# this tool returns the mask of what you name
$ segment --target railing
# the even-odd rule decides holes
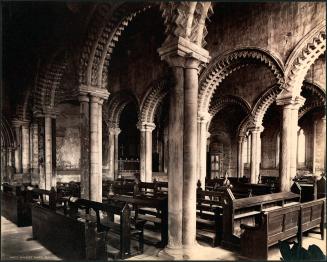
[[[118,162],[118,169],[119,173],[135,173],[139,172],[140,164],[140,163],[139,159],[119,159]]]

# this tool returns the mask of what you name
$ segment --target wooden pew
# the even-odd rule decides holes
[[[196,235],[197,239],[201,239],[210,243],[214,247],[221,243],[222,229],[222,206],[223,198],[225,193],[223,189],[221,192],[213,191],[204,191],[198,186],[197,193],[197,206],[196,204],[197,214],[196,222],[197,230]]]
[[[31,208],[32,212],[32,224],[33,238],[35,239],[56,255],[64,259],[96,259],[100,257],[99,250],[101,250],[100,246],[105,246],[100,242],[104,243],[104,234],[97,234],[96,225],[94,222],[88,220],[84,221],[64,215],[64,214],[38,204],[34,203]]]
[[[97,233],[105,232],[105,251],[110,258],[117,259],[123,259],[143,253],[143,246],[144,242],[143,231],[143,225],[142,221],[136,221],[136,223],[132,223],[131,212],[129,206],[125,202],[117,201],[109,201],[105,204],[84,199],[70,198],[68,206],[70,210],[66,212],[72,217],[79,218],[96,223]],[[137,250],[131,250],[131,240],[135,238],[139,245]],[[104,213],[104,218],[101,220],[100,212]],[[93,210],[96,215],[91,215]],[[117,237],[119,241],[114,241]],[[117,220],[115,216],[119,216]]]
[[[304,232],[308,232],[317,227],[320,229],[319,234],[321,235],[321,239],[324,240],[324,232],[325,210],[326,198],[321,198],[320,199],[311,201],[304,203],[301,204],[301,214],[300,229],[299,227],[300,232],[299,234],[300,238],[299,241],[302,246],[302,236]]]
[[[24,185],[11,185],[7,183],[2,184],[1,197],[1,203],[2,215],[9,220],[16,224],[18,227],[29,226],[31,225],[31,214],[29,206],[26,200],[26,193]]]
[[[167,196],[159,197],[153,198],[155,197],[137,196],[132,197],[120,195],[116,195],[108,198],[109,201],[113,201],[112,200],[125,202],[131,205],[135,214],[135,220],[144,220],[147,222],[153,223],[159,225],[161,237],[160,241],[157,242],[144,238],[145,243],[152,244],[157,246],[162,247],[166,246],[168,241],[168,200]],[[158,210],[155,214],[148,212],[142,212],[143,208],[148,208]]]
[[[223,208],[223,222],[222,245],[228,248],[239,248],[241,231],[240,224],[246,224],[251,226],[255,225],[255,216],[262,211],[272,210],[280,207],[281,206],[287,206],[297,204],[300,200],[300,196],[291,192],[273,193],[273,194],[249,197],[245,198],[236,199],[230,189],[226,189],[226,193]]]
[[[303,177],[295,178],[293,184],[291,188],[291,191],[297,193],[301,195],[301,202],[306,202],[320,198],[322,198],[326,197],[326,181],[324,176],[319,179],[315,176],[305,176]]]
[[[80,183],[78,182],[70,181],[69,183],[57,182],[57,188],[56,186],[57,192],[57,193],[61,195],[62,196],[69,196],[80,197]]]
[[[52,210],[55,210],[63,205],[60,203],[58,206],[59,198],[59,197],[56,191],[53,186],[50,190],[41,189],[30,186],[26,188],[26,198],[27,204],[28,202],[31,207],[31,204],[36,203],[42,206],[42,207],[46,207]]]
[[[274,185],[275,188],[278,188],[279,184],[279,177],[271,176],[260,176],[260,184],[269,184],[267,185],[271,184]]]
[[[241,255],[251,259],[258,259],[267,260],[268,256],[268,249],[269,247],[278,243],[278,241],[282,241],[297,236],[299,237],[300,217],[301,204],[298,204],[287,207],[281,207],[264,212],[263,211],[255,216],[256,224],[254,225],[241,224],[241,228],[244,230],[241,236]]]
[[[112,186],[112,189],[114,194],[130,196],[133,196],[134,192],[134,188],[135,182],[123,180],[117,180],[116,182],[115,180]]]
[[[326,178],[323,174],[320,179],[317,182],[317,199],[322,198],[326,198]]]
[[[161,182],[154,180],[154,182],[138,182],[135,184],[134,191],[134,196],[139,195],[151,196],[156,197],[167,196],[168,194],[168,182]]]
[[[278,243],[278,241],[282,241],[296,236],[301,247],[302,244],[303,233],[311,231],[318,226],[321,237],[324,241],[324,220],[325,198],[311,201],[286,207],[285,206],[262,212],[255,217],[256,222],[255,226],[252,226],[241,224],[241,228],[244,230],[241,236],[241,255],[251,259],[262,259],[267,260],[268,256],[268,249],[269,247]]]
[[[221,243],[222,235],[223,230],[222,229],[223,204],[227,189],[231,190],[235,199],[244,198],[251,196],[251,192],[247,190],[243,190],[242,188],[235,188],[231,186],[221,186],[215,189],[215,191],[203,191],[201,187],[201,182],[198,180],[197,187],[197,238],[209,241],[212,246],[216,246]]]

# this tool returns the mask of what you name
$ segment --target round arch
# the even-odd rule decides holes
[[[211,121],[216,114],[220,111],[227,106],[232,105],[238,105],[246,114],[247,115],[251,112],[251,108],[247,101],[246,101],[240,97],[236,96],[229,95],[229,96],[220,97],[220,98],[214,101],[213,102],[210,107],[209,110],[210,118],[209,116],[208,126],[210,126]]]
[[[285,89],[292,94],[299,95],[301,91],[301,87],[304,80],[307,72],[311,66],[320,55],[324,54],[326,47],[326,22],[325,20],[321,22],[314,28],[299,42],[290,55],[286,63],[285,68]]]
[[[139,122],[142,123],[153,123],[158,108],[163,101],[164,97],[168,94],[169,90],[169,81],[165,78],[164,78],[152,82],[144,98],[141,103],[140,108],[140,113]]]
[[[79,67],[79,84],[82,85],[106,88],[107,84],[107,70],[115,45],[119,41],[119,37],[136,15],[150,8],[154,4],[148,3],[115,3],[110,6],[107,4],[98,4],[95,8],[90,24],[86,39],[83,45]]]
[[[56,93],[60,86],[63,75],[67,67],[68,61],[68,55],[64,50],[59,50],[54,53],[50,60],[47,64],[44,69],[38,70],[36,78],[36,82],[34,90],[34,104],[33,113],[41,113],[46,108],[54,108],[56,101]]]
[[[208,112],[209,106],[214,92],[221,82],[229,75],[235,71],[252,63],[261,63],[265,65],[270,68],[276,78],[278,85],[282,85],[284,80],[284,69],[283,65],[281,61],[277,56],[272,54],[267,50],[255,48],[241,48],[229,51],[213,59],[208,67],[203,72],[200,77],[199,83],[198,108],[198,112]]]
[[[107,102],[103,112],[104,116],[104,120],[107,124],[109,126],[118,127],[121,114],[124,109],[129,103],[133,103],[137,109],[137,113],[139,117],[139,104],[138,100],[134,94],[130,91],[120,91],[110,96]]]

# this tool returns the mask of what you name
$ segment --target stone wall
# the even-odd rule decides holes
[[[207,47],[212,57],[234,48],[238,48],[246,46],[252,46],[267,49],[279,56],[284,63],[298,42],[316,25],[325,19],[325,3],[320,2],[293,2],[259,3],[236,3],[216,3],[214,9],[214,13],[210,18],[211,22],[208,25],[208,34],[206,38],[208,45]]]
[[[58,105],[59,114],[57,118],[56,125],[56,163],[58,175],[57,179],[61,181],[60,176],[67,175],[77,175],[76,173],[80,168],[80,128],[79,121],[80,123],[79,112],[79,106],[67,103]]]

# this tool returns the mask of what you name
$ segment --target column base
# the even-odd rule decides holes
[[[196,242],[195,244],[187,246],[185,245],[181,247],[175,248],[167,247],[158,253],[158,257],[167,260],[203,260],[204,254],[207,252],[211,253],[210,252],[211,248],[210,247],[206,247],[201,245]]]

